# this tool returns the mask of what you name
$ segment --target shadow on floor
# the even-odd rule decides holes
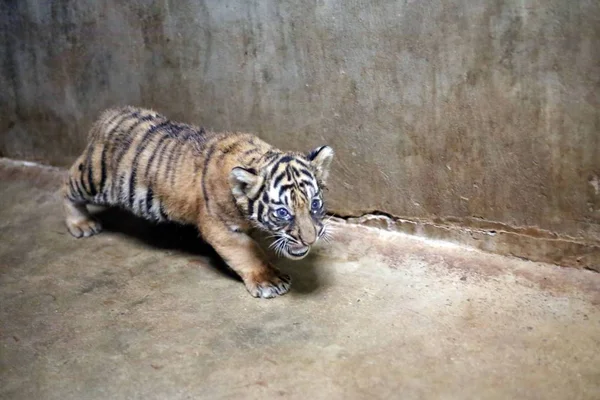
[[[210,245],[201,239],[198,231],[194,226],[171,223],[154,223],[141,218],[121,209],[115,208],[107,208],[93,214],[101,220],[104,232],[111,232],[125,235],[144,244],[158,249],[175,251],[187,255],[211,258],[210,266],[224,275],[236,280],[241,281],[238,275],[233,271]]]
[[[93,213],[102,223],[104,231],[122,234],[155,248],[179,252],[182,256],[187,255],[209,258],[211,267],[225,276],[241,282],[241,278],[231,269],[212,247],[201,238],[198,231],[194,226],[171,223],[153,223],[118,208],[107,208]],[[316,271],[316,255],[313,250],[304,260],[294,261],[278,258],[268,249],[268,242],[261,236],[256,237],[272,262],[283,271],[291,275],[293,279],[292,292],[296,294],[305,295],[317,291],[323,283]]]

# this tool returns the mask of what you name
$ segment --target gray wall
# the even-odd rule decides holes
[[[102,108],[126,103],[154,108],[174,118],[203,125],[216,130],[242,130],[256,133],[282,148],[304,150],[328,142],[338,151],[329,196],[333,210],[351,216],[374,211],[441,224],[480,227],[494,226],[533,237],[556,237],[600,245],[600,1],[539,0],[359,1],[326,0],[310,1],[173,1],[64,1],[22,0],[3,2],[0,91],[0,155],[67,166],[83,148],[88,126]]]

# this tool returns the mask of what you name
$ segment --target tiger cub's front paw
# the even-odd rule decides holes
[[[291,286],[291,278],[289,275],[281,273],[280,271],[274,268],[270,268],[256,273],[249,274],[244,280],[247,289],[252,296],[258,298],[271,298],[283,295],[288,292]]]

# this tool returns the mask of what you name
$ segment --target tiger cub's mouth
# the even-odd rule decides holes
[[[310,251],[310,246],[296,245],[294,246],[286,246],[285,251],[287,258],[298,259],[304,258]]]

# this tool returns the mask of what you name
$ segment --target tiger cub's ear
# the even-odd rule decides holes
[[[307,158],[314,170],[316,178],[322,183],[326,184],[327,179],[329,172],[329,168],[334,155],[333,149],[329,146],[322,146],[315,149],[308,154]]]
[[[245,196],[251,198],[255,198],[263,183],[263,177],[256,174],[256,172],[253,168],[248,169],[240,167],[236,167],[232,169],[229,178],[230,187],[235,198],[239,198]]]

